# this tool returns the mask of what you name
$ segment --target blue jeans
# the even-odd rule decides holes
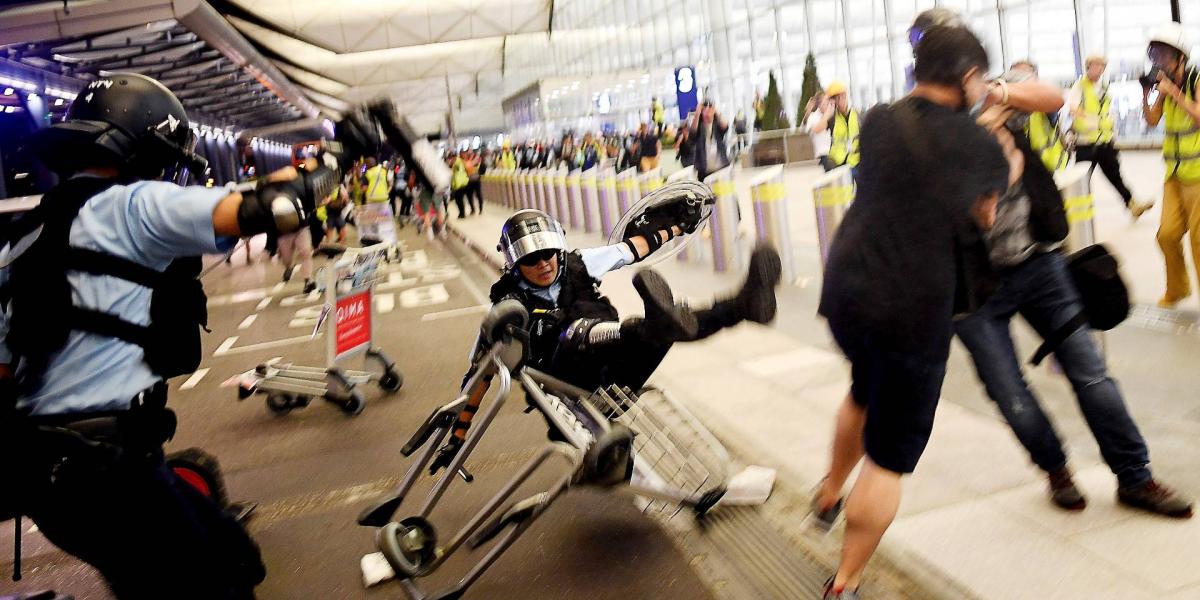
[[[1054,252],[1032,258],[1005,275],[999,288],[978,311],[956,323],[956,333],[969,351],[987,392],[1037,466],[1049,473],[1065,468],[1067,459],[1060,439],[1024,378],[1009,330],[1010,321],[1018,313],[1044,338],[1081,311],[1079,299],[1061,254]],[[1099,353],[1090,328],[1084,327],[1061,344],[1054,354],[1074,390],[1083,415],[1099,446],[1102,455],[1123,488],[1145,484],[1151,479],[1147,446],[1128,411],[1116,383],[1108,376],[1104,359]]]

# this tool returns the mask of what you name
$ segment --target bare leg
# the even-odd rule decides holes
[[[864,568],[896,515],[901,497],[901,474],[887,470],[877,465],[868,458],[865,462],[847,502],[846,510],[847,520],[842,556],[834,582],[834,589],[858,589]]]
[[[832,508],[836,503],[851,472],[862,458],[864,454],[863,437],[866,415],[865,409],[856,404],[852,396],[848,393],[838,411],[829,473],[818,492],[818,509],[825,510]]]

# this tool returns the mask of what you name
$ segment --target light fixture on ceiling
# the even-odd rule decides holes
[[[61,98],[57,98],[54,103],[54,106],[61,106],[66,102]]]

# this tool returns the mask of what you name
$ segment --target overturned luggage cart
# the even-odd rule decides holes
[[[700,518],[726,494],[730,461],[724,449],[703,426],[665,392],[648,389],[639,393],[614,387],[588,391],[526,366],[528,314],[518,301],[508,300],[495,305],[482,324],[480,349],[460,398],[435,410],[401,450],[406,457],[421,451],[392,495],[361,513],[358,524],[378,528],[375,542],[408,594],[416,600],[458,598],[558,497],[572,486],[624,487],[648,501],[646,510],[690,510]],[[514,381],[524,390],[531,410],[541,411],[551,427],[551,440],[538,452],[451,538],[440,538],[429,517],[456,477],[472,482],[466,463],[511,393]],[[451,431],[463,410],[470,406],[479,409],[466,436],[415,512],[395,522],[394,516]],[[433,573],[465,543],[475,550],[495,541],[461,580],[431,595],[422,590],[415,580]],[[550,459],[561,459],[569,468],[548,490],[515,502],[510,496]]]
[[[393,245],[377,245],[369,247],[348,249],[342,257],[331,265],[321,268],[316,279],[325,296],[325,303],[314,332],[314,339],[327,321],[331,322],[324,330],[326,345],[326,367],[312,367],[288,364],[261,364],[241,375],[238,381],[238,399],[243,400],[256,393],[265,394],[267,407],[275,414],[284,414],[309,405],[314,397],[318,396],[336,405],[347,414],[359,415],[365,407],[365,399],[357,386],[375,382],[386,392],[393,393],[403,386],[403,378],[392,360],[371,343],[374,337],[373,288],[379,266],[401,255]],[[346,370],[339,366],[339,362],[360,355],[380,366],[379,372]]]

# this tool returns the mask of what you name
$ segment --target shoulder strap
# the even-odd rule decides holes
[[[1057,350],[1058,347],[1077,331],[1088,324],[1088,318],[1083,312],[1079,312],[1065,324],[1046,337],[1029,362],[1036,367],[1048,356]]]
[[[66,256],[66,269],[85,272],[95,275],[106,275],[116,277],[149,288],[154,288],[162,280],[162,274],[148,267],[120,257],[93,250],[75,247],[69,247]]]

